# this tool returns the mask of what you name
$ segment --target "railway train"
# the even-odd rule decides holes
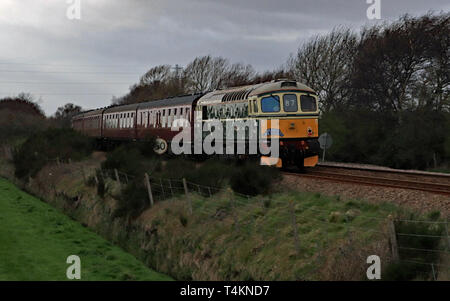
[[[301,167],[312,167],[317,164],[319,156],[318,129],[318,97],[315,91],[309,87],[299,82],[285,79],[280,79],[265,83],[217,90],[211,92],[174,97],[160,100],[134,104],[113,106],[89,111],[74,116],[72,120],[72,127],[78,131],[95,138],[104,143],[123,141],[142,141],[151,136],[155,137],[157,141],[155,151],[160,154],[170,151],[170,142],[182,131],[183,127],[174,130],[173,125],[176,120],[184,120],[189,124],[193,123],[202,125],[215,121],[226,122],[249,121],[255,124],[260,137],[271,138],[276,137],[279,145],[279,156],[276,161],[268,164],[280,167],[294,166]],[[240,142],[248,144],[250,139],[248,134],[240,140],[235,136],[236,146]],[[255,154],[263,161],[268,158],[259,152]],[[189,127],[192,141],[194,141],[194,127]],[[201,139],[205,139],[204,132]]]

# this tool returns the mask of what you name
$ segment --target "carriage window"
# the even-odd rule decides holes
[[[163,113],[162,115],[165,116],[165,114],[166,110],[164,108]]]
[[[316,99],[313,97],[309,95],[302,95],[301,98],[301,110],[304,112],[313,112],[317,111]]]
[[[180,111],[180,115],[183,115],[183,108],[181,108]]]
[[[258,109],[257,102],[255,99],[253,102],[253,111],[254,113],[258,113]]]
[[[284,110],[286,112],[297,112],[298,110],[297,96],[294,94],[287,94],[283,96],[283,100]]]
[[[177,113],[177,109],[174,109],[174,114],[176,117]]]
[[[280,110],[280,100],[278,96],[268,96],[270,97],[266,97],[261,100],[261,106],[262,112],[267,113],[279,112]]]

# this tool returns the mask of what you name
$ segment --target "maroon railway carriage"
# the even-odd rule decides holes
[[[179,119],[183,119],[188,122],[192,122],[194,114],[194,108],[198,100],[203,94],[195,94],[136,104],[118,106],[86,112],[78,115],[73,118],[73,128],[89,136],[104,140],[116,141],[125,140],[142,140],[150,136],[160,138],[167,142],[171,141],[173,137],[179,133],[179,131],[172,131],[172,126],[175,120]]]
[[[103,109],[97,109],[80,114],[74,117],[72,121],[72,127],[76,130],[81,132],[88,136],[93,137],[101,137],[102,133],[101,124]]]

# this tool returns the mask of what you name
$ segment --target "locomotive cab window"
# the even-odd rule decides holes
[[[284,111],[287,112],[297,112],[298,110],[297,95],[293,94],[287,94],[283,96],[283,101]]]
[[[301,110],[304,112],[313,112],[317,111],[317,109],[316,98],[312,96],[308,95],[302,95],[300,99],[301,103]]]
[[[272,113],[279,112],[280,110],[280,100],[279,96],[271,95],[272,96],[262,98],[261,103],[261,109],[263,113]]]

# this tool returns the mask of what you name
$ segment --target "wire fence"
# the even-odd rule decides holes
[[[288,245],[298,256],[306,249],[312,250],[312,265],[323,258],[326,248],[331,246],[330,241],[338,235],[342,238],[350,239],[355,235],[378,235],[383,239],[387,239],[392,259],[397,262],[413,265],[427,267],[434,280],[438,280],[438,275],[443,271],[450,271],[450,250],[449,221],[434,220],[395,219],[390,216],[373,216],[359,213],[355,216],[343,215],[341,222],[337,222],[331,218],[334,213],[331,209],[327,210],[301,204],[290,201],[285,204],[277,204],[276,208],[279,212],[276,220],[272,220],[260,212],[266,212],[270,206],[266,198],[259,196],[251,196],[235,192],[228,188],[210,186],[192,182],[182,178],[162,178],[147,174],[141,179],[116,169],[112,170],[98,169],[94,174],[85,171],[80,167],[84,181],[94,178],[96,185],[102,180],[110,179],[122,188],[134,181],[143,181],[148,193],[148,206],[152,207],[156,203],[176,199],[185,201],[186,214],[190,215],[194,214],[202,217],[206,220],[211,219],[217,220],[216,227],[224,226],[220,221],[231,220],[230,229],[241,236],[250,235],[259,235],[269,244],[281,247]],[[326,240],[316,242],[305,238],[304,234],[308,227],[319,229]],[[61,166],[72,161],[58,159],[48,160],[56,166]],[[414,232],[414,225],[421,225],[422,230]],[[342,256],[352,256],[345,251],[341,249]],[[432,230],[423,232],[423,227]]]

